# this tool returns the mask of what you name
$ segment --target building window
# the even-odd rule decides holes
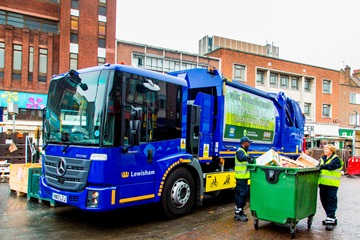
[[[74,9],[79,9],[79,1],[77,0],[72,0],[71,3],[71,8]]]
[[[323,80],[323,93],[327,93],[330,94],[331,92],[331,81],[329,80]]]
[[[0,11],[0,25],[5,25],[6,23],[6,12],[1,10]]]
[[[99,38],[98,41],[98,47],[101,48],[106,48],[106,39],[104,38]]]
[[[106,34],[106,26],[105,22],[99,22],[99,36],[104,36],[105,38]]]
[[[74,31],[78,31],[79,29],[79,17],[75,16],[71,16],[71,30]]]
[[[299,88],[299,78],[297,77],[291,77],[291,89],[294,90],[298,90]]]
[[[163,60],[158,58],[150,57],[146,57],[146,68],[149,69],[159,70],[162,71],[163,69]]]
[[[98,65],[101,66],[99,65],[104,65],[105,63],[105,58],[99,57],[98,58]]]
[[[106,16],[106,6],[104,6],[100,5],[99,8],[99,15],[104,16]]]
[[[349,124],[350,125],[355,125],[356,120],[356,116],[354,115],[350,115]]]
[[[0,77],[2,78],[4,77],[4,73],[5,57],[5,44],[4,42],[0,42]]]
[[[33,80],[33,76],[34,60],[34,47],[30,46],[29,49],[29,68],[28,77],[28,81],[32,81]]]
[[[289,84],[289,76],[287,75],[281,75],[280,78],[281,83],[280,81],[280,87],[283,88],[288,88]]]
[[[311,116],[311,103],[304,103],[304,115],[308,117]]]
[[[258,69],[257,73],[257,77],[256,79],[257,85],[264,85],[264,78],[265,72],[263,71],[259,71]]]
[[[22,28],[24,28],[24,16],[20,14],[15,13],[7,12],[7,24],[11,25],[15,27]]]
[[[198,68],[207,69],[208,69],[208,66],[206,65],[198,65]]]
[[[132,61],[132,65],[136,67],[146,67],[144,66],[145,60],[144,62],[145,57],[143,55],[133,54]]]
[[[307,78],[306,78],[304,82],[304,90],[307,92],[311,92],[311,86],[312,80]]]
[[[55,21],[29,16],[16,13],[8,12],[4,11],[0,11],[0,25],[7,25],[5,24],[11,25],[15,27],[22,28],[27,28],[31,30],[40,30],[38,31],[57,33],[58,29],[57,22]]]
[[[182,65],[182,70],[196,68],[196,64],[183,62]]]
[[[12,78],[15,79],[21,79],[22,61],[22,46],[20,45],[13,45],[13,69]]]
[[[70,53],[70,69],[72,69],[76,70],[78,67],[78,54],[72,53]]]
[[[76,33],[70,33],[70,43],[78,44],[78,34]]]
[[[48,50],[46,49],[41,49],[40,47],[39,52],[39,82],[46,82],[47,74],[47,70],[48,54]]]
[[[241,65],[236,65],[235,63],[234,68],[234,80],[237,81],[245,81],[245,66]]]
[[[331,116],[331,105],[329,104],[323,104],[322,112],[323,118],[330,118]]]
[[[103,4],[106,4],[106,0],[100,0],[99,2]]]
[[[358,104],[359,106],[360,102],[360,94],[354,93],[350,93],[350,103],[353,104]]]
[[[270,76],[270,86],[272,87],[276,87],[277,89],[278,85],[278,75],[274,73],[271,73]]]
[[[178,61],[169,60],[165,60],[164,67],[164,71],[168,72],[172,71],[176,71],[180,70],[180,62]]]
[[[352,104],[356,104],[356,93],[350,93],[350,103]]]

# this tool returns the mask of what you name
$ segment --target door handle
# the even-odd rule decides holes
[[[152,149],[149,149],[147,153],[147,161],[149,164],[152,163],[153,159],[153,153]]]

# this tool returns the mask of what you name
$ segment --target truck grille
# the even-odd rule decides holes
[[[79,191],[85,188],[88,176],[91,161],[89,160],[71,158],[67,158],[55,156],[44,156],[45,176],[46,180],[49,185],[60,189],[74,191]],[[64,172],[61,176],[61,171],[58,169],[60,164],[58,163],[62,160],[62,165]]]

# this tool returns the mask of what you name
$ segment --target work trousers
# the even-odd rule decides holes
[[[320,184],[319,186],[320,192],[320,199],[323,207],[326,213],[327,217],[332,218],[336,218],[335,213],[337,209],[337,201],[338,203],[337,195],[338,187],[330,186],[328,186]]]
[[[248,179],[236,179],[235,196],[235,203],[237,208],[244,208],[246,204],[246,199],[249,193],[249,188],[247,183],[248,181]]]

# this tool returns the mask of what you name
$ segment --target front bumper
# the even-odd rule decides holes
[[[40,176],[40,188],[39,195],[43,198],[53,199],[54,200],[61,203],[77,207],[83,210],[90,211],[98,212],[114,210],[117,208],[116,197],[116,187],[87,187],[83,190],[79,192],[75,192],[62,190],[57,189],[50,186],[46,183],[44,176]],[[95,190],[98,194],[98,204],[94,205],[91,201],[91,194]]]

